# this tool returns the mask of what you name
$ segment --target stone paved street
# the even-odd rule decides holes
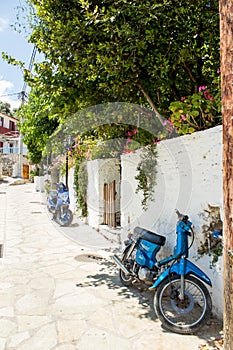
[[[184,336],[167,332],[161,326],[155,315],[151,306],[152,295],[147,292],[140,292],[138,288],[127,289],[120,284],[116,267],[108,256],[109,249],[113,249],[106,240],[95,231],[83,226],[74,225],[72,239],[67,238],[56,224],[51,221],[47,213],[46,205],[40,193],[34,191],[34,184],[10,185],[6,182],[0,184],[0,244],[2,244],[2,257],[0,261],[0,350],[139,350],[143,349],[152,350],[165,350],[184,349],[195,350],[208,339],[219,336],[220,326],[212,320],[197,336]]]

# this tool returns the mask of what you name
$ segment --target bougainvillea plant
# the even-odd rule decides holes
[[[178,101],[172,102],[169,107],[171,114],[169,122],[172,124],[179,134],[184,134],[191,133],[202,130],[218,125],[222,123],[221,112],[221,103],[219,83],[220,83],[220,77],[217,77],[211,89],[204,85],[198,87],[198,91],[192,95],[188,96],[184,96]]]

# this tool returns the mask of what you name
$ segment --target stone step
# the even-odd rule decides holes
[[[106,225],[100,225],[99,228],[99,232],[104,238],[112,243],[115,243],[120,244],[121,242],[121,233],[122,229],[121,227],[113,228]]]

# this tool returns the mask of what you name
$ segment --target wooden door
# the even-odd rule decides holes
[[[29,165],[27,165],[23,164],[23,178],[25,179],[29,179]]]
[[[116,227],[116,211],[115,200],[116,188],[116,184],[115,180],[108,184],[104,184],[104,224],[112,227]]]

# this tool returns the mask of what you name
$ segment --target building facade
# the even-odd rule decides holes
[[[26,157],[27,150],[25,145],[23,145],[22,138],[17,127],[18,120],[13,117],[0,112],[0,160],[2,175],[16,177],[22,177],[28,180],[29,176],[29,165],[28,161]]]

